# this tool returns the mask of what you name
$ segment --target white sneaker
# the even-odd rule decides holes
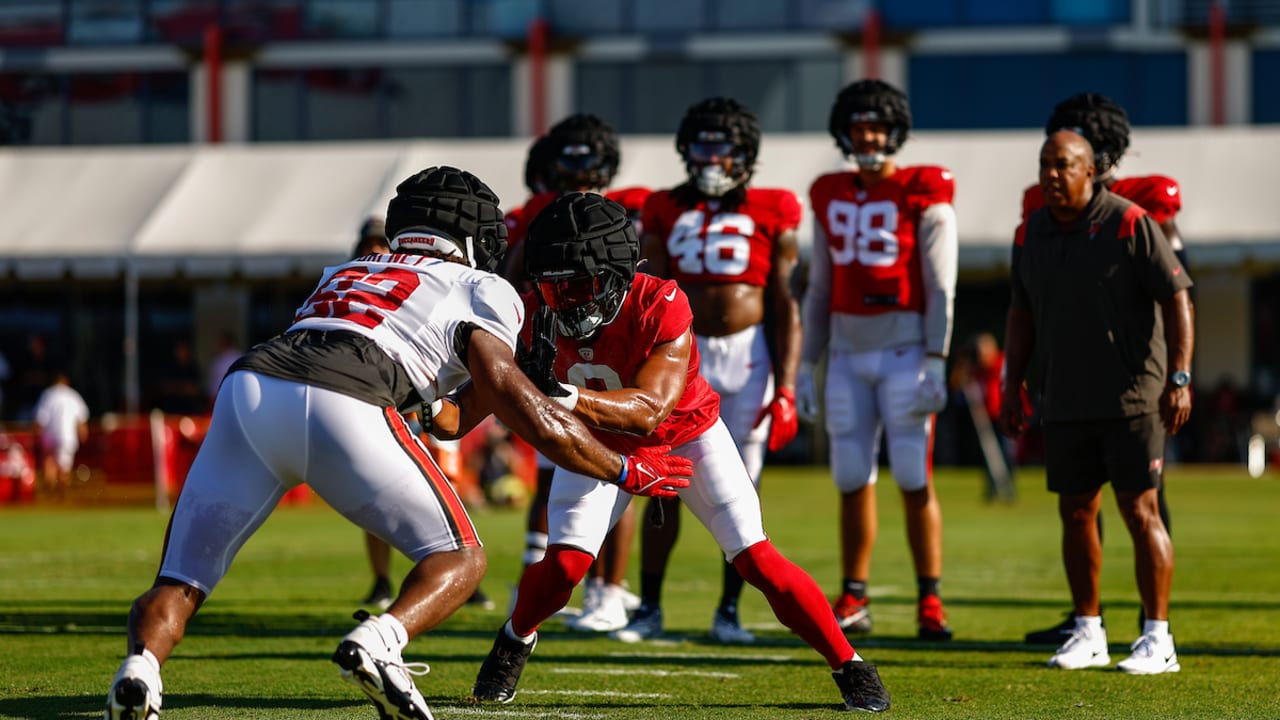
[[[1075,627],[1067,640],[1048,661],[1048,666],[1069,670],[1096,667],[1103,667],[1110,664],[1107,639],[1105,629],[1099,626],[1090,629],[1082,618],[1077,618]]]
[[[621,593],[626,592],[619,585],[607,585],[597,590],[590,606],[585,601],[582,615],[566,623],[570,629],[580,632],[611,632],[625,627],[628,622],[628,615]]]
[[[751,644],[755,642],[755,636],[749,631],[741,627],[737,618],[726,616],[718,610],[714,612],[713,623],[710,634],[713,640],[722,644]]]
[[[632,592],[624,585],[616,585],[617,590],[621,598],[625,610],[629,613],[633,612],[639,608],[642,602],[640,596]]]
[[[157,720],[162,704],[162,684],[158,669],[143,654],[132,654],[125,659],[114,678],[108,694],[104,716],[105,720]]]
[[[610,638],[628,643],[636,643],[663,636],[663,617],[661,609],[651,609],[643,608],[633,615],[629,623],[623,628],[610,632]]]
[[[1131,674],[1157,674],[1169,672],[1179,672],[1180,668],[1172,636],[1166,633],[1161,635],[1148,633],[1140,636],[1131,646],[1131,655],[1117,664],[1117,670]]]
[[[434,720],[411,675],[426,675],[430,668],[424,663],[405,663],[391,629],[382,625],[378,618],[357,612],[357,618],[363,615],[363,621],[341,641],[331,660],[340,666],[342,677],[365,693],[373,703],[383,720]]]

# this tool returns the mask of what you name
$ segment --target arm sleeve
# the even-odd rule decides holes
[[[1012,245],[1010,267],[1010,286],[1011,292],[1010,303],[1013,308],[1026,311],[1030,306],[1030,300],[1026,289],[1023,284],[1020,269],[1021,256],[1023,251],[1026,226],[1025,222],[1018,227],[1015,236],[1015,241]]]
[[[826,234],[820,223],[815,222],[808,276],[808,283],[802,306],[803,336],[801,351],[802,362],[816,363],[828,344],[830,331],[831,261]]]
[[[953,311],[955,290],[957,279],[958,233],[956,215],[952,204],[935,204],[926,209],[921,216],[919,231],[922,254],[922,270],[924,306],[924,326],[925,348],[927,353],[945,356],[948,352],[953,326]]]
[[[1193,282],[1174,253],[1173,249],[1152,217],[1145,214],[1137,220],[1134,226],[1134,251],[1139,264],[1143,284],[1149,294],[1162,304],[1168,301],[1177,291],[1190,288]]]

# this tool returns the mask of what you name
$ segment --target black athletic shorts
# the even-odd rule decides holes
[[[1068,495],[1092,493],[1109,481],[1117,491],[1140,492],[1158,487],[1162,477],[1165,430],[1157,412],[1134,417],[1099,421],[1044,423],[1043,429],[1047,485],[1051,492]]]

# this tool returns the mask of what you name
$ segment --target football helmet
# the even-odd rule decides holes
[[[534,283],[540,301],[555,313],[558,334],[577,340],[588,340],[616,318],[633,281],[639,259],[639,242],[624,206],[597,194],[576,192],[561,195],[532,220],[526,237],[525,270]]]
[[[612,183],[620,163],[619,139],[616,130],[607,122],[593,114],[579,113],[567,117],[554,125],[548,132],[550,158],[547,179],[548,189],[561,193],[590,190],[602,190]]]
[[[552,139],[546,135],[541,135],[530,145],[526,158],[524,170],[524,182],[530,193],[537,195],[550,190],[550,179],[552,175],[554,158]]]
[[[713,96],[689,107],[680,124],[676,138],[676,148],[685,161],[687,172],[691,182],[706,196],[719,197],[748,182],[753,173],[759,149],[761,134],[755,115],[733,98]]]
[[[873,79],[864,79],[850,84],[839,92],[832,106],[829,122],[829,131],[844,155],[853,158],[860,168],[877,171],[890,156],[896,153],[905,141],[911,126],[910,108],[905,93],[884,81]],[[868,153],[857,153],[850,136],[850,124],[856,122],[871,122],[882,123],[887,126],[887,139],[883,148],[876,152]]]
[[[395,253],[426,254],[460,257],[470,266],[489,272],[494,271],[507,250],[507,230],[497,196],[484,182],[469,172],[448,166],[438,166],[425,169],[401,182],[388,206],[385,228],[390,248]]]
[[[1088,92],[1075,95],[1062,101],[1056,105],[1045,126],[1046,135],[1065,129],[1075,131],[1089,141],[1095,151],[1095,164],[1100,179],[1114,172],[1121,158],[1129,146],[1130,126],[1126,111],[1119,105],[1104,95]]]

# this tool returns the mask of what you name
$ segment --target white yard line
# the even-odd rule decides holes
[[[735,673],[711,672],[678,670],[672,671],[656,669],[618,668],[614,669],[606,668],[595,669],[579,668],[569,668],[552,668],[551,672],[563,674],[588,674],[611,675],[643,675],[660,677],[683,676],[729,679],[735,679],[741,676]]]
[[[720,653],[663,652],[640,652],[614,651],[609,653],[610,657],[629,658],[674,659],[716,659],[749,660],[773,662],[783,662],[795,660],[795,656],[779,655]]]

